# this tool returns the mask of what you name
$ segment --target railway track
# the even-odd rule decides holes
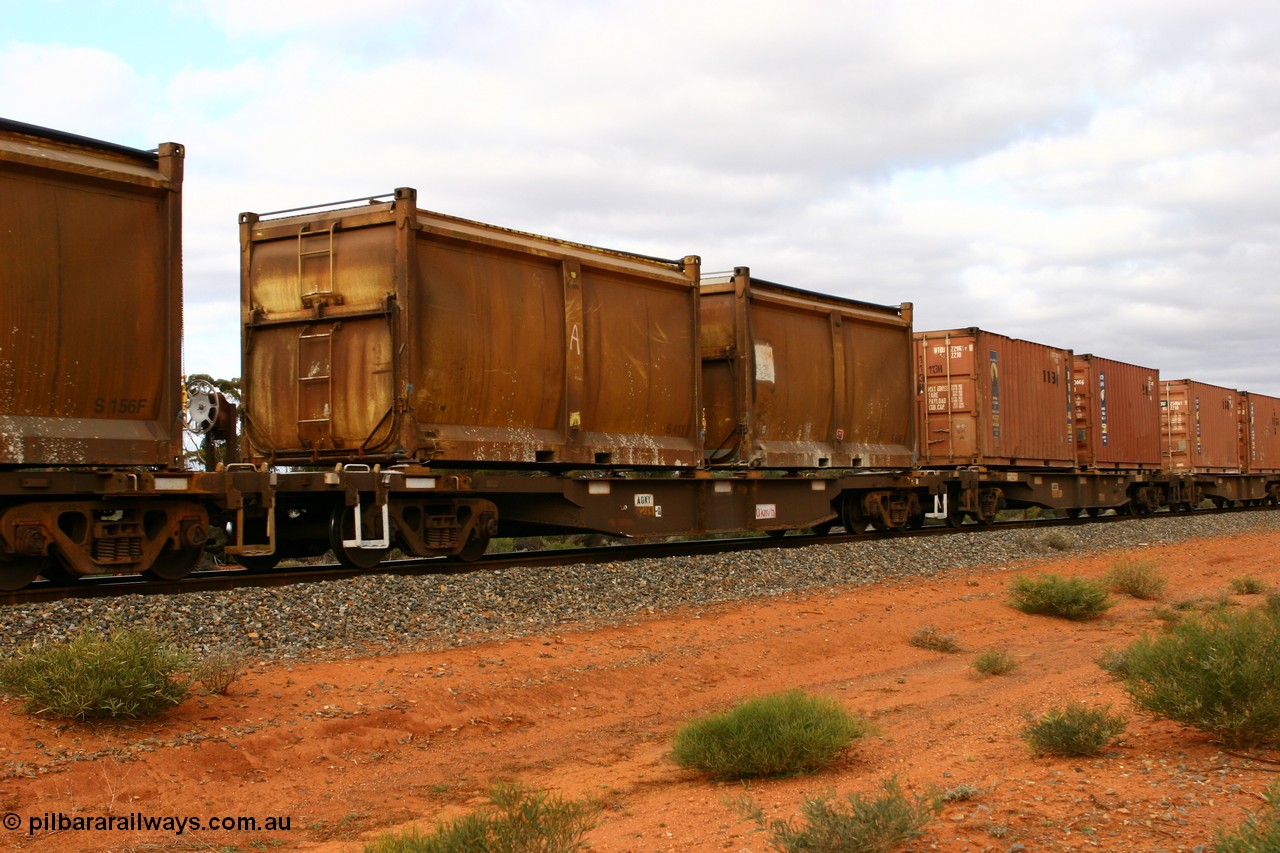
[[[271,587],[344,579],[368,575],[441,576],[524,567],[540,567],[700,555],[774,548],[792,548],[977,532],[993,529],[1047,529],[1099,523],[1117,523],[1134,520],[1131,516],[1110,515],[1093,518],[1058,518],[1004,521],[990,526],[969,524],[957,529],[937,523],[912,531],[872,532],[855,535],[836,533],[822,535],[793,533],[784,537],[768,536],[664,542],[644,542],[636,544],[492,554],[470,563],[437,558],[387,561],[374,570],[359,570],[331,564],[254,571],[240,567],[199,570],[178,581],[149,580],[137,575],[89,577],[73,584],[41,580],[22,590],[0,594],[0,604],[16,605],[55,601],[70,598],[86,599],[133,595],[162,595],[229,590],[242,587]],[[1255,511],[1268,508],[1246,507],[1202,510],[1196,514]]]

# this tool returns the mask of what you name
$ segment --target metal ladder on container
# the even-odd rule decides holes
[[[312,447],[332,446],[332,378],[334,326],[318,332],[310,326],[303,329],[298,342],[297,389],[297,421],[299,438],[304,444],[310,442]],[[337,223],[335,219],[325,231],[313,232],[305,225],[298,232],[297,261],[299,295],[303,306],[318,311],[329,304],[341,304],[342,300],[335,290],[336,280],[335,245]],[[318,287],[307,290],[306,266],[308,259],[328,259],[327,284],[323,279]]]
[[[299,439],[304,442],[311,441],[313,447],[332,446],[332,387],[333,335],[337,328],[336,324],[318,332],[308,325],[299,335],[297,371],[297,419]]]
[[[305,225],[298,233],[298,283],[301,301],[304,307],[313,308],[333,304],[341,304],[342,300],[335,290],[336,273],[335,264],[335,245],[337,222],[333,221],[325,232],[310,232]],[[306,291],[305,259],[327,257],[328,261],[328,286]],[[316,243],[316,238],[327,238],[323,245],[316,248],[306,248]]]

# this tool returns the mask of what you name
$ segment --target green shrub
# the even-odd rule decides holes
[[[1250,747],[1280,739],[1280,654],[1280,616],[1261,610],[1219,610],[1189,615],[1161,635],[1137,639],[1127,650],[1128,670],[1124,687],[1138,708],[1148,713],[1188,725],[1211,734],[1233,747]]]
[[[1229,582],[1229,588],[1232,593],[1238,595],[1259,595],[1265,591],[1266,587],[1261,580],[1251,576],[1242,576],[1233,578]]]
[[[1027,715],[1027,725],[1021,733],[1035,755],[1049,754],[1064,757],[1094,756],[1126,729],[1126,722],[1123,716],[1109,714],[1109,706],[1092,709],[1074,701],[1062,708],[1051,709],[1038,717]]]
[[[133,718],[153,715],[181,703],[187,696],[191,681],[186,672],[190,656],[171,646],[155,633],[144,629],[124,629],[102,639],[83,629],[72,641],[31,648],[0,666],[0,691],[23,699],[27,712],[78,720],[97,718]]]
[[[692,721],[681,728],[674,738],[672,758],[680,766],[706,773],[716,778],[729,779],[787,775],[811,771],[830,764],[858,738],[870,732],[867,723],[828,698],[809,696],[798,689],[746,701],[729,711]]]
[[[980,673],[988,675],[1000,675],[1009,673],[1017,667],[1017,662],[1008,651],[1000,649],[991,649],[980,654],[973,662],[974,668]]]
[[[490,807],[440,825],[428,835],[412,827],[399,834],[387,834],[364,846],[365,853],[527,853],[569,853],[587,848],[582,837],[598,823],[599,806],[587,802],[569,801],[544,791],[530,791],[517,784],[499,783],[490,788]]]
[[[1154,560],[1125,557],[1115,563],[1106,575],[1106,582],[1111,590],[1143,600],[1153,600],[1161,597],[1167,585],[1167,578],[1160,574]]]
[[[943,634],[934,625],[925,625],[917,629],[908,640],[912,646],[929,650],[950,653],[955,653],[963,651],[954,634]]]
[[[963,783],[952,788],[945,790],[941,796],[941,800],[945,803],[964,802],[969,801],[979,796],[983,793],[981,789],[975,786]]]
[[[1013,580],[1010,590],[1010,605],[1026,613],[1051,615],[1079,621],[1097,618],[1114,604],[1108,598],[1106,586],[1099,582],[1079,578],[1054,575],[1041,575],[1034,578],[1018,577]]]
[[[805,799],[801,807],[803,822],[797,825],[790,820],[766,821],[758,807],[745,804],[743,810],[770,834],[769,844],[783,853],[884,853],[904,842],[922,835],[924,828],[941,809],[941,798],[935,795],[918,795],[909,798],[901,789],[896,779],[882,780],[883,793],[874,799],[848,793],[842,803],[832,794]]]
[[[1109,648],[1101,651],[1096,659],[1098,666],[1110,675],[1116,678],[1124,678],[1129,672],[1127,653],[1124,649]]]
[[[1267,805],[1261,815],[1253,814],[1248,816],[1239,827],[1231,831],[1220,831],[1215,834],[1213,848],[1217,853],[1280,853],[1280,784],[1274,784],[1262,794]]]

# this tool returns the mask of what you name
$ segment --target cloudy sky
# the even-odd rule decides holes
[[[749,0],[374,0],[100,0],[7,2],[0,23],[0,115],[146,149],[171,139],[187,146],[185,203],[186,371],[238,376],[238,215],[417,187],[422,207],[509,227],[663,257],[700,254],[707,272],[745,264],[762,279],[883,303],[914,302],[917,330],[971,326],[1158,368],[1166,379],[1183,377],[1280,396],[1280,19],[1272,2],[1151,0],[756,2]]]

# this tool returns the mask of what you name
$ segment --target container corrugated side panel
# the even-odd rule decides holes
[[[425,300],[411,335],[430,347],[413,371],[416,389],[413,405],[424,447],[434,443],[436,457],[461,461],[653,467],[697,466],[701,461],[697,257],[669,261],[572,243],[422,211],[416,216],[416,285]]]
[[[733,464],[780,468],[868,468],[907,467],[913,464],[914,397],[910,385],[912,343],[910,306],[881,306],[804,291],[750,277],[748,268],[738,267],[730,278],[706,278],[702,288],[703,389],[708,455],[713,464]]]
[[[179,466],[181,453],[181,223],[182,147],[171,142],[160,146],[157,155],[0,119],[0,357],[0,464],[24,466]]]
[[[1161,381],[1162,431],[1162,449],[1170,471],[1193,473],[1240,473],[1242,468],[1239,432],[1238,393],[1234,390],[1186,379]]]
[[[1155,470],[1161,467],[1159,376],[1158,370],[1088,354],[1075,356],[1074,385],[1076,440],[1079,462],[1083,467],[1118,470]]]
[[[1242,392],[1240,396],[1242,436],[1246,442],[1244,462],[1246,474],[1268,474],[1280,472],[1280,399],[1251,392]]]
[[[864,467],[898,468],[915,464],[915,407],[913,375],[914,350],[911,303],[903,303],[900,307],[872,308],[849,312],[842,317],[843,355],[845,362],[845,380],[842,410],[843,437],[837,432],[837,443],[846,455],[857,456]]]
[[[294,459],[401,458],[459,464],[693,466],[700,462],[696,257],[674,262],[583,246],[420,210],[414,190],[403,188],[390,203],[260,221],[253,213],[242,216],[247,383],[271,389],[271,403],[264,410],[246,384],[245,396],[255,453],[285,461]]]
[[[972,329],[916,333],[922,464],[1073,468],[1077,465],[1073,434],[1072,351]]]

